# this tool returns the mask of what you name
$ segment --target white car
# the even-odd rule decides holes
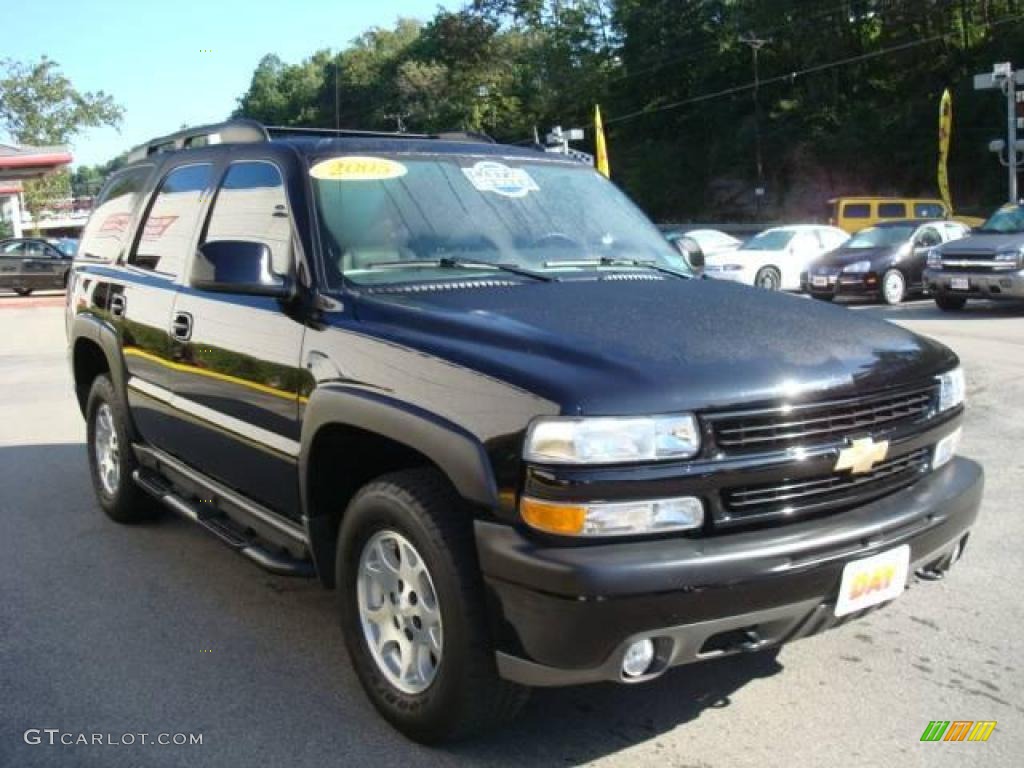
[[[849,237],[847,233],[835,227],[820,225],[799,225],[773,228],[764,231],[745,243],[738,250],[714,255],[706,255],[705,273],[708,277],[735,281],[771,290],[800,290],[801,273],[817,258],[840,247]]]

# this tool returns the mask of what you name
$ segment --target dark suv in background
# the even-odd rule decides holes
[[[943,310],[954,311],[962,309],[969,298],[1024,301],[1024,205],[1006,205],[999,210],[968,237],[933,249],[929,252],[924,279],[938,306]]]
[[[430,742],[462,736],[512,717],[530,686],[649,681],[676,665],[768,648],[855,618],[902,594],[915,573],[936,578],[960,557],[979,509],[982,468],[955,455],[964,408],[964,377],[953,352],[935,342],[846,310],[721,282],[697,280],[656,228],[604,176],[565,157],[472,137],[274,129],[239,121],[177,133],[140,147],[106,185],[84,233],[68,296],[67,331],[77,397],[85,417],[92,481],[100,506],[118,523],[146,521],[160,505],[198,523],[251,561],[276,573],[314,577],[337,592],[341,626],[354,666],[369,697],[384,717],[413,739]]]

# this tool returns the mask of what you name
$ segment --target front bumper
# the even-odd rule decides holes
[[[861,273],[840,273],[822,274],[805,276],[802,282],[802,290],[813,295],[819,295],[838,296],[842,295],[857,296],[877,295],[879,291],[879,277],[875,272]],[[826,277],[827,285],[814,285],[814,277]]]
[[[627,647],[642,636],[655,639],[656,660],[647,674],[627,681],[640,682],[680,664],[776,645],[819,632],[847,619],[835,617],[833,611],[844,564],[906,543],[911,547],[911,570],[945,571],[958,556],[979,510],[984,476],[979,464],[959,457],[912,486],[871,503],[827,517],[746,532],[727,533],[696,539],[670,539],[589,546],[555,546],[538,543],[511,526],[477,521],[476,544],[492,607],[500,675],[528,686],[565,685],[599,681],[626,681],[619,670]]]
[[[970,298],[999,299],[1024,299],[1024,271],[954,271],[935,269],[927,269],[924,273],[924,281],[930,293],[946,296],[960,296]],[[967,279],[968,289],[953,289],[954,279]]]

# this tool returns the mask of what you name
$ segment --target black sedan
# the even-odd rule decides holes
[[[838,249],[827,254],[811,264],[802,281],[803,289],[816,298],[830,301],[840,294],[876,298],[890,304],[899,304],[910,294],[924,291],[923,273],[929,249],[946,242],[964,237],[970,232],[967,226],[955,221],[898,220],[884,222],[856,233]]]
[[[65,287],[73,256],[73,251],[67,252],[43,239],[33,238],[15,238],[0,241],[0,290],[9,289],[25,297],[34,290],[45,289],[61,289]]]

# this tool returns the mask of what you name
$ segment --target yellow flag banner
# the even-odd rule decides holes
[[[948,158],[952,124],[952,101],[950,91],[945,88],[940,102],[939,133],[938,184],[941,197],[951,215],[953,210],[948,183]]]
[[[595,112],[594,123],[595,127],[596,169],[607,178],[610,178],[610,168],[604,130],[599,106],[595,104]]]

